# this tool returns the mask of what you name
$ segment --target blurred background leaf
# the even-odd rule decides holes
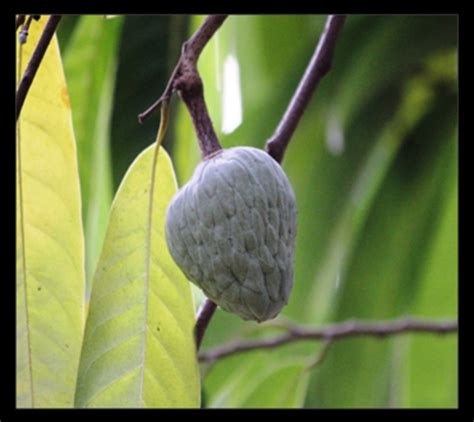
[[[86,296],[88,301],[90,293],[92,277],[102,245],[108,216],[108,212],[112,199],[110,155],[110,125],[117,60],[118,45],[123,18],[107,20],[102,16],[82,16],[75,20],[67,20],[65,28],[67,32],[62,41],[65,72],[72,104],[74,128],[77,140],[82,200],[82,207],[86,245]]]
[[[239,357],[230,357],[226,363],[226,371],[211,369],[206,379],[206,391],[208,398],[207,407],[235,408],[288,408],[301,407],[304,402],[308,377],[304,362],[297,358],[289,357],[282,359],[268,360],[265,352],[257,351],[249,354],[244,365]]]
[[[155,140],[159,121],[158,113],[141,125],[138,123],[137,116],[156,100],[160,96],[166,85],[180,53],[180,46],[186,36],[186,30],[187,16],[126,16],[120,45],[111,134],[113,187],[117,188],[130,164],[143,149]],[[163,145],[170,152],[173,147],[168,143],[173,134],[173,128],[170,129]]]
[[[457,316],[457,16],[349,16],[338,43],[332,70],[321,83],[294,136],[283,164],[296,193],[299,212],[294,291],[279,321],[290,319],[299,323],[319,324],[353,318],[382,319],[406,315],[437,318]],[[310,371],[301,369],[316,356],[322,344],[291,344],[276,350],[248,353],[219,361],[211,367],[203,365],[205,405],[211,407],[455,407],[457,403],[457,336],[406,335],[388,340],[361,339],[341,341],[330,348],[324,361]],[[250,145],[262,148],[279,121],[314,50],[327,16],[310,15],[270,16],[230,16],[205,49],[198,63],[209,111],[223,146]],[[199,26],[203,16],[124,16],[113,102],[110,145],[112,190],[117,188],[126,169],[143,147],[152,142],[158,123],[157,115],[140,126],[135,117],[159,97],[176,62],[182,42]],[[173,158],[180,186],[188,180],[201,157],[187,110],[176,97],[171,104],[175,115],[164,145]],[[272,324],[248,323],[218,309],[205,336],[203,349],[239,337],[256,337],[273,333]],[[68,26],[79,25],[71,19],[59,40],[68,49],[74,39]],[[198,304],[203,295],[194,287]]]

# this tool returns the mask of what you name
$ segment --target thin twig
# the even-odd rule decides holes
[[[173,71],[173,72],[163,93],[160,98],[156,101],[149,107],[143,112],[138,115],[138,119],[139,123],[143,123],[154,111],[156,111],[165,100],[169,100],[171,97],[173,89],[173,84],[180,67],[181,63],[181,56],[176,66]]]
[[[330,15],[326,22],[325,28],[321,36],[315,51],[288,107],[283,117],[273,135],[267,142],[266,147],[267,152],[277,161],[281,162],[288,144],[314,92],[320,81],[329,71],[332,65],[332,59],[337,39],[340,32],[344,24],[346,17],[340,16]]]
[[[202,51],[205,46],[222,24],[227,17],[227,15],[211,15],[206,18],[202,24],[191,37],[189,40],[184,43],[181,56],[175,68],[161,97],[146,110],[138,115],[138,119],[140,123],[143,123],[153,112],[157,110],[162,102],[170,98],[175,88],[174,84],[180,73],[183,62],[183,57],[186,56],[187,61],[196,64],[197,61]]]
[[[15,20],[15,24],[16,30],[24,23],[26,15],[18,15]]]
[[[204,334],[209,323],[217,307],[217,306],[214,302],[207,298],[206,299],[201,306],[197,314],[196,321],[195,331],[196,341],[196,345],[198,351],[204,335]]]
[[[16,120],[18,120],[20,113],[30,87],[32,83],[46,51],[55,32],[61,18],[61,15],[51,15],[48,20],[27,66],[23,75],[16,94]]]
[[[213,15],[206,18],[202,24],[189,40],[183,44],[180,58],[162,95],[152,106],[138,116],[139,121],[141,122],[160,106],[163,101],[168,101],[175,90],[178,91],[187,108],[192,120],[197,136],[201,152],[202,158],[205,159],[222,148],[213,127],[204,98],[204,89],[203,84],[197,69],[197,61],[203,49],[213,35],[226,19],[227,15]]]
[[[20,44],[24,44],[27,42],[27,38],[29,33],[29,29],[34,16],[30,15],[26,18],[26,20],[23,24],[19,33],[19,38],[18,40]]]
[[[348,321],[327,326],[314,328],[294,325],[288,327],[288,332],[282,335],[268,338],[263,338],[251,340],[239,340],[199,353],[199,360],[203,362],[212,362],[218,359],[238,353],[246,352],[258,349],[271,349],[279,346],[298,341],[311,340],[324,340],[333,342],[345,338],[363,336],[380,337],[416,332],[442,334],[456,332],[458,328],[457,320],[434,321],[405,318],[400,320],[371,322],[363,321]]]

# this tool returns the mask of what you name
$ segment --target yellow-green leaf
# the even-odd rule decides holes
[[[84,252],[79,181],[75,144],[68,95],[56,38],[52,39],[24,103],[17,128],[16,186],[17,290],[17,407],[72,407],[84,322]],[[43,16],[38,22],[32,21],[27,42],[20,48],[17,44],[17,70],[22,75],[45,24],[47,17]]]
[[[139,155],[129,169],[114,199],[105,240],[94,278],[77,386],[76,405],[80,407],[199,407],[200,397],[199,374],[193,334],[194,316],[190,283],[186,280],[169,255],[164,234],[166,209],[177,188],[174,172],[169,156],[163,149],[159,150],[153,193],[150,189],[155,144]]]

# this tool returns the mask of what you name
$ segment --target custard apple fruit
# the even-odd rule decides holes
[[[166,238],[171,255],[188,279],[201,288],[207,296],[223,309],[236,314],[245,320],[264,321],[275,317],[287,303],[293,283],[293,267],[296,227],[296,209],[294,193],[287,177],[278,163],[264,151],[250,147],[237,147],[219,151],[200,163],[190,181],[181,188],[169,205],[166,220]]]

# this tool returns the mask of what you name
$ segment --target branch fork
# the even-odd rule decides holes
[[[164,101],[168,101],[171,97],[174,91],[177,91],[184,102],[192,119],[194,127],[196,131],[203,160],[207,158],[222,148],[213,127],[204,98],[204,89],[202,80],[197,69],[197,61],[204,47],[210,39],[222,24],[228,15],[211,15],[206,18],[201,26],[190,39],[183,44],[180,58],[161,97],[145,111],[138,116],[140,124],[153,113]]]

